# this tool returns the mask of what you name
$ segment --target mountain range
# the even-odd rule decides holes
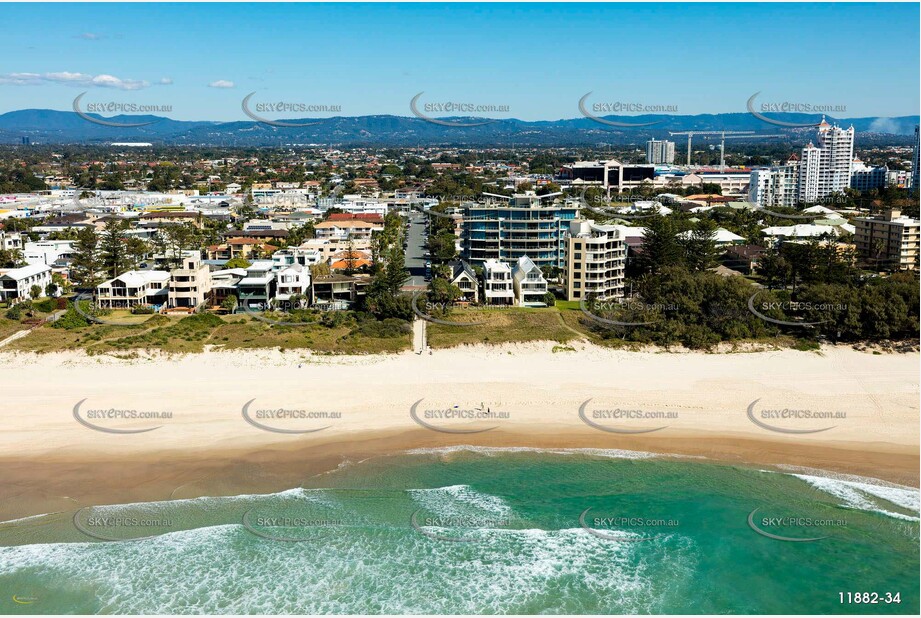
[[[577,118],[546,121],[499,120],[475,126],[448,126],[414,117],[383,115],[336,117],[325,119],[286,119],[282,122],[311,126],[283,127],[252,121],[182,121],[151,115],[87,116],[115,124],[151,123],[138,127],[114,127],[92,122],[74,112],[42,109],[27,109],[0,114],[0,144],[19,144],[25,136],[34,144],[107,144],[113,142],[149,142],[160,145],[188,145],[248,147],[316,144],[346,146],[426,146],[443,145],[481,147],[545,146],[595,146],[641,144],[651,138],[668,138],[682,144],[685,136],[669,136],[669,132],[692,131],[754,131],[761,134],[783,135],[770,142],[801,144],[814,138],[815,127],[787,128],[765,122],[748,113],[681,115],[603,116],[604,120],[632,124],[656,123],[650,126],[625,128],[607,125],[588,118]],[[909,145],[920,116],[845,118],[835,119],[829,116],[828,121],[845,127],[854,125],[860,145]],[[784,122],[804,124],[821,120],[819,115],[787,113],[771,116]],[[473,124],[483,119],[439,118],[443,122]]]

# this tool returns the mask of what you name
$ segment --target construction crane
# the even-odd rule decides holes
[[[702,136],[713,135],[719,135],[724,137],[728,135],[749,135],[754,134],[754,131],[687,131],[683,132],[669,132],[669,136],[686,135],[688,139],[687,162],[687,166],[690,167],[691,163],[691,152],[692,137],[696,135]]]
[[[720,152],[721,152],[720,163],[720,173],[724,172],[725,166],[725,140],[730,139],[753,139],[768,138],[787,137],[782,134],[757,134],[753,135],[739,135],[731,136],[721,135]]]

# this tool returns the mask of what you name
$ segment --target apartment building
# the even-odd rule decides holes
[[[490,260],[507,262],[511,263],[526,255],[539,267],[548,266],[563,267],[565,260],[565,235],[569,222],[577,217],[579,206],[575,203],[552,203],[557,194],[537,196],[532,190],[509,197],[493,196],[499,202],[485,203],[466,203],[462,205],[463,215],[461,226],[461,258],[474,265],[481,265]]]
[[[645,182],[653,182],[655,175],[655,166],[651,164],[644,165],[626,164],[613,159],[604,161],[581,161],[563,167],[559,176],[561,180],[570,182],[572,186],[602,186],[608,193],[615,192],[620,193],[634,188],[638,188]]]
[[[41,296],[45,295],[46,288],[51,282],[51,267],[40,264],[29,264],[29,265],[16,268],[0,269],[0,300],[4,301],[25,300],[32,298],[32,286],[39,286]]]
[[[835,193],[843,193],[851,184],[851,167],[854,156],[854,141],[855,131],[853,127],[846,129],[830,125],[823,119],[818,128],[817,145],[807,144],[802,151],[799,178],[799,203],[814,203],[822,200]]]
[[[885,214],[873,217],[865,217],[854,219],[854,242],[861,257],[892,270],[917,270],[919,261],[919,237],[921,237],[921,221],[902,216],[900,210],[889,210]]]
[[[852,162],[850,187],[861,192],[866,192],[875,189],[882,189],[887,187],[889,171],[887,166],[878,166],[872,167],[857,159]]]
[[[797,205],[799,198],[799,180],[800,160],[795,154],[783,165],[779,165],[766,169],[760,169],[752,170],[749,181],[749,201],[763,208],[793,207]]]
[[[183,251],[181,266],[171,271],[169,284],[168,303],[169,307],[180,307],[194,309],[202,305],[209,296],[211,288],[211,279],[209,267],[202,260],[200,254],[196,251]]]
[[[316,239],[343,240],[357,240],[370,242],[372,234],[383,230],[383,224],[374,223],[359,219],[347,220],[327,221],[314,225]]]
[[[483,264],[483,282],[484,302],[488,305],[514,305],[515,296],[511,269],[508,264],[494,259],[488,259]]]
[[[546,299],[548,291],[548,283],[541,270],[528,256],[523,256],[513,265],[512,272],[513,286],[518,305],[523,307],[532,306],[546,306]]]
[[[224,243],[214,245],[210,245],[205,249],[209,260],[231,260],[239,257],[247,260],[251,260],[261,256],[275,252],[278,247],[253,238],[230,238]]]
[[[565,279],[567,299],[579,301],[591,297],[600,300],[618,299],[624,296],[624,271],[626,263],[626,254],[625,227],[613,225],[600,225],[591,220],[571,221],[567,237],[568,247],[565,274]]]
[[[142,305],[161,306],[168,304],[169,292],[170,272],[159,270],[131,270],[99,284],[95,291],[95,299],[98,306],[102,308],[113,309],[124,309]]]
[[[675,161],[675,143],[667,140],[659,140],[651,139],[646,142],[646,162],[650,164],[673,164]]]

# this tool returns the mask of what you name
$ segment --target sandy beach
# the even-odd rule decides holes
[[[336,357],[289,351],[211,352],[168,358],[153,354],[127,359],[70,352],[43,355],[3,353],[2,381],[5,403],[0,437],[0,520],[71,508],[76,504],[97,504],[237,493],[263,493],[288,488],[344,463],[409,449],[453,446],[618,449],[697,457],[738,464],[799,466],[876,478],[917,487],[919,478],[919,354],[876,354],[829,346],[816,353],[784,351],[720,354],[615,351],[578,343],[573,351],[554,351],[551,343],[521,346],[469,347],[419,355]],[[123,410],[155,413],[159,418],[123,418]]]

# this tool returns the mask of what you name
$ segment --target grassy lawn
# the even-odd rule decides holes
[[[515,308],[505,309],[491,309],[477,308],[455,309],[443,319],[447,321],[468,322],[483,322],[483,324],[472,326],[450,326],[434,323],[427,324],[428,343],[433,348],[447,348],[467,344],[492,344],[546,340],[564,343],[578,338],[575,334],[564,327],[560,320],[560,311],[556,308]]]
[[[139,351],[149,349],[172,353],[192,353],[204,351],[204,345],[214,345],[226,350],[266,348],[302,349],[335,354],[370,354],[396,352],[411,349],[411,332],[397,337],[375,337],[353,334],[355,324],[330,327],[311,325],[301,327],[271,326],[246,315],[220,316],[209,314],[200,314],[193,316],[134,316],[127,312],[121,317],[117,311],[105,316],[106,320],[125,319],[125,325],[107,325],[95,324],[70,330],[53,328],[47,325],[37,329],[31,334],[8,345],[6,349],[23,351],[46,352],[83,349],[92,354]]]
[[[0,340],[4,339],[18,331],[28,328],[28,326],[17,321],[11,320],[2,316],[2,310],[0,310]]]
[[[140,324],[145,322],[153,316],[150,314],[132,314],[129,310],[121,309],[114,309],[100,316],[100,319],[126,325],[131,325]]]

